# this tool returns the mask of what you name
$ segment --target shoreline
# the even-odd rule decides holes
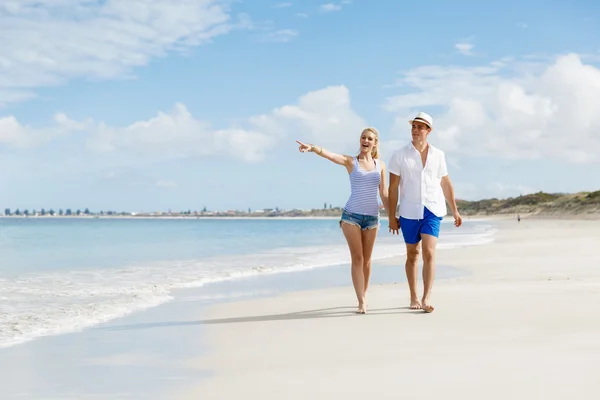
[[[200,383],[181,387],[171,398],[184,399],[216,396],[220,398],[255,396],[265,399],[299,399],[322,395],[357,399],[369,394],[378,398],[397,398],[398,393],[424,399],[436,399],[453,395],[468,399],[504,399],[508,398],[561,399],[568,394],[590,399],[600,396],[600,387],[593,372],[600,350],[600,321],[589,317],[600,313],[600,256],[596,251],[600,231],[595,221],[529,219],[517,223],[500,221],[495,241],[489,244],[440,250],[436,262],[470,271],[469,276],[435,280],[432,303],[437,309],[431,314],[407,309],[408,297],[406,284],[373,285],[369,297],[369,312],[363,316],[354,314],[355,300],[351,286],[289,293],[272,297],[210,305],[196,320],[206,327],[209,353],[195,360],[191,366],[215,372]],[[311,385],[293,385],[296,379]],[[524,369],[515,368],[515,359]],[[565,365],[580,366],[565,370]],[[403,273],[397,262],[390,261]],[[359,381],[361,385],[347,384]]]
[[[304,220],[338,220],[340,215],[316,216],[218,216],[178,216],[174,215],[166,216],[146,216],[118,215],[111,216],[105,215],[101,216],[97,215],[66,216],[50,215],[43,216],[39,215],[35,216],[14,215],[8,216],[4,215],[0,215],[0,220],[5,219],[126,219],[130,220],[137,219],[144,220],[148,219],[181,220]],[[600,213],[583,213],[579,214],[559,213],[554,213],[550,214],[521,214],[521,221],[528,219],[539,220],[600,220]],[[461,215],[463,219],[468,221],[501,220],[516,220],[517,213],[512,214],[485,214]],[[444,220],[453,219],[450,212],[444,218]],[[379,219],[388,220],[388,215],[381,215]]]
[[[65,387],[71,388],[70,395],[83,399],[92,394],[99,398],[115,398],[115,393],[128,392],[131,398],[172,399],[171,393],[183,386],[210,378],[213,373],[209,368],[197,368],[194,360],[210,352],[205,339],[206,325],[196,318],[214,305],[234,303],[240,300],[268,299],[293,293],[340,287],[346,292],[345,285],[351,282],[349,263],[292,272],[259,275],[208,284],[202,287],[176,288],[169,294],[173,297],[164,303],[80,330],[40,337],[22,344],[2,349],[6,382],[0,385],[0,392],[9,399],[26,389],[35,398],[65,398]],[[373,262],[378,272],[370,281],[375,285],[404,282],[400,267],[393,262],[399,257],[392,256]],[[445,280],[464,275],[451,266],[441,265],[439,271]],[[48,373],[46,354],[60,354],[61,363]],[[172,343],[173,336],[177,337],[176,343]],[[9,368],[13,364],[19,368]]]
[[[152,304],[146,304],[111,317],[99,322],[94,322],[90,324],[83,324],[76,328],[67,328],[29,337],[15,339],[8,343],[0,343],[0,352],[16,347],[25,346],[34,342],[49,338],[82,333],[95,329],[107,324],[114,324],[121,320],[135,318],[140,315],[165,306],[177,301],[181,294],[188,292],[192,293],[197,292],[212,291],[215,286],[228,285],[234,286],[258,280],[274,280],[282,276],[284,281],[293,279],[303,275],[323,275],[334,274],[339,270],[343,270],[343,276],[346,277],[346,272],[350,270],[350,263],[343,262],[329,265],[303,269],[296,269],[281,271],[269,271],[261,273],[250,273],[233,277],[229,279],[218,280],[211,282],[207,282],[199,286],[189,286],[173,287],[165,296],[169,297]],[[464,274],[466,272],[451,266],[444,265],[439,268],[442,272],[440,279],[450,279],[455,276]],[[373,258],[373,264],[384,268],[397,266],[393,261],[397,256],[387,256],[382,258]],[[239,301],[238,296],[217,295],[204,299],[218,304]],[[246,298],[269,297],[277,296],[266,288],[264,292],[255,292],[251,295],[240,296]],[[312,290],[314,289],[305,289],[295,290],[283,289],[276,293],[288,293],[296,291]],[[396,281],[405,281],[404,277],[399,275]],[[333,287],[340,286],[339,282],[331,282]],[[468,244],[465,246],[478,246],[481,244]]]
[[[58,336],[95,328],[103,323],[129,317],[153,308],[160,307],[172,301],[176,297],[178,292],[190,289],[202,292],[213,285],[224,282],[266,279],[273,275],[292,274],[298,278],[319,276],[321,270],[334,270],[349,268],[349,257],[342,237],[336,246],[340,246],[342,253],[332,253],[333,247],[324,248],[320,250],[324,256],[311,261],[300,259],[289,264],[269,264],[269,260],[261,260],[257,263],[239,269],[219,273],[212,270],[213,275],[195,276],[189,281],[176,281],[166,286],[167,276],[164,281],[143,280],[143,285],[154,284],[155,293],[136,301],[123,302],[120,309],[86,318],[75,316],[69,322],[61,319],[59,325],[51,323],[37,327],[33,332],[29,326],[23,326],[20,331],[14,331],[21,334],[17,337],[9,337],[8,330],[6,337],[1,338],[0,349],[23,345],[50,336]],[[405,248],[400,239],[396,243],[384,242],[381,253],[376,250],[372,256],[373,264],[388,265],[404,253]],[[482,242],[493,239],[493,230],[486,227],[488,223],[483,223],[484,231],[472,232],[473,238],[458,237],[443,245],[449,247],[478,245]],[[101,271],[109,282],[114,278],[112,266]],[[145,269],[155,266],[150,261],[131,263],[132,268],[143,264]],[[156,265],[165,266],[170,261],[157,261]],[[327,252],[338,255],[332,258],[327,258]],[[178,270],[175,274],[185,274],[190,272]],[[261,258],[260,254],[249,254],[255,258]],[[264,257],[269,256],[269,251],[265,250]],[[343,273],[345,283],[348,276]],[[34,275],[42,272],[28,272]],[[443,224],[448,225],[452,222],[447,221]],[[448,266],[449,271],[453,270],[452,266]],[[443,229],[454,229],[448,226]],[[386,231],[381,234],[388,236]],[[161,272],[155,270],[155,275]],[[472,224],[479,224],[476,220]],[[396,242],[393,237],[388,238]],[[102,306],[101,302],[95,306]],[[337,283],[332,281],[332,286]],[[455,273],[449,272],[449,276]]]

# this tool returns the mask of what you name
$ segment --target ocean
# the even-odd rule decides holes
[[[204,218],[171,219],[30,217],[26,218],[0,218],[0,349],[17,345],[45,336],[75,332],[168,302],[182,289],[196,288],[201,297],[204,289],[207,296],[224,299],[231,295],[227,290],[219,293],[220,283],[251,277],[259,280],[277,274],[317,271],[349,263],[349,252],[336,218],[297,219],[255,218],[244,219]],[[445,218],[439,248],[483,244],[493,240],[493,226],[485,221],[465,220],[460,230],[453,227],[451,218]],[[402,237],[388,234],[387,220],[383,219],[373,254],[374,261],[405,254]]]

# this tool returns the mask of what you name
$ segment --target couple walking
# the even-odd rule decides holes
[[[441,221],[447,213],[446,200],[450,206],[456,228],[463,223],[456,205],[453,186],[448,174],[444,152],[428,143],[428,137],[434,127],[431,115],[421,112],[410,121],[412,137],[411,142],[393,153],[388,164],[389,186],[386,190],[386,165],[379,158],[378,143],[379,139],[377,129],[365,128],[360,135],[360,150],[357,156],[337,154],[318,146],[297,141],[300,152],[312,152],[346,168],[348,172],[351,186],[351,193],[341,216],[340,225],[349,246],[352,264],[351,275],[358,302],[358,313],[366,314],[366,297],[371,271],[371,257],[379,225],[379,214],[378,193],[389,217],[389,232],[396,234],[402,233],[407,249],[405,267],[410,293],[410,308],[430,312],[434,310],[430,298],[435,272],[435,253]],[[421,298],[417,293],[417,272],[420,253],[423,260],[423,294]],[[395,214],[399,203],[399,219]]]

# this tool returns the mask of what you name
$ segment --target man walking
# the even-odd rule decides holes
[[[446,200],[451,209],[456,227],[461,226],[462,220],[456,205],[453,186],[448,174],[444,152],[428,143],[428,137],[433,128],[432,116],[420,111],[415,118],[409,121],[412,127],[412,141],[393,153],[388,164],[389,180],[388,198],[389,202],[389,231],[397,235],[401,229],[407,250],[405,269],[410,291],[410,308],[432,312],[434,308],[429,301],[435,274],[435,253],[441,221],[447,213]],[[423,295],[420,301],[416,291],[417,280],[418,260],[420,253],[419,245],[421,245],[423,264]],[[399,188],[400,194],[399,218],[396,217]]]

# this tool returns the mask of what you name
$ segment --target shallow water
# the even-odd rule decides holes
[[[349,258],[348,249],[336,219],[170,219],[2,218],[0,222],[0,348],[15,345],[40,337],[77,331],[173,300],[174,289],[205,287],[204,296],[222,299],[240,296],[215,283],[251,277],[252,286],[245,286],[245,292],[254,294],[259,286],[269,293],[269,279],[261,281],[261,277],[346,264]],[[461,229],[455,229],[449,219],[443,223],[439,247],[482,244],[494,239],[492,225],[481,221],[466,221]],[[388,233],[383,219],[373,256],[374,261],[404,254],[402,238]],[[294,286],[295,280],[284,280],[284,285]]]

